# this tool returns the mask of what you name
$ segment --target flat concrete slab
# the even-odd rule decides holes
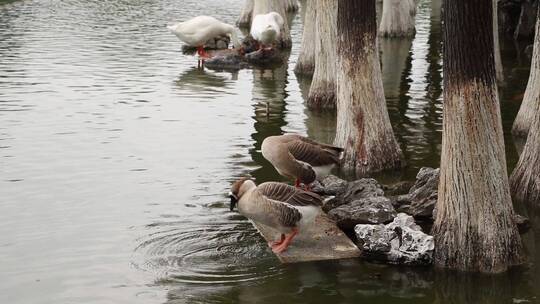
[[[351,258],[359,257],[362,253],[359,249],[336,225],[323,211],[316,218],[311,226],[307,227],[301,231],[293,240],[291,244],[286,251],[276,255],[282,263],[292,263],[312,261]],[[280,233],[276,230],[267,226],[253,222],[254,225],[265,239],[268,242],[279,239]]]

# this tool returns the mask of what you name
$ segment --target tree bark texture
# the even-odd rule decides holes
[[[520,109],[513,125],[512,131],[513,135],[520,137],[527,137],[536,109],[540,103],[540,5],[538,5],[537,13],[538,17],[536,25],[536,31],[534,43],[533,55],[531,63],[530,73],[528,83]]]
[[[244,6],[236,23],[238,27],[249,28],[251,25],[253,8],[254,6],[254,0],[245,0]]]
[[[444,18],[443,40],[444,44],[444,100],[441,166],[436,217],[432,232],[435,238],[435,262],[436,266],[468,271],[495,273],[506,271],[509,267],[523,262],[521,239],[514,221],[506,165],[502,126],[495,75],[494,58],[492,0],[445,0],[443,4]],[[474,36],[469,32],[474,28]]]
[[[298,1],[296,0],[284,0],[286,3],[286,11],[289,12],[296,12],[299,8]]]
[[[289,48],[292,46],[292,42],[290,32],[290,27],[286,7],[287,2],[283,0],[254,0],[254,4],[253,9],[252,16],[256,16],[260,14],[266,14],[272,12],[276,12],[280,14],[283,18],[284,24],[281,35],[280,40],[277,44],[282,48]]]
[[[398,168],[403,165],[403,156],[395,138],[390,121],[385,100],[377,47],[376,42],[377,31],[376,26],[376,7],[375,0],[338,0],[338,32],[337,105],[337,124],[335,144],[344,148],[343,165],[344,169],[355,169],[357,175],[362,176],[387,169]]]
[[[493,0],[493,23],[494,45],[495,53],[494,51],[495,61],[496,77],[498,84],[504,84],[504,78],[502,60],[501,56],[499,39],[498,16],[498,0]]]
[[[415,32],[416,0],[384,0],[381,20],[379,28],[379,35],[385,37],[409,37],[414,36]]]
[[[540,103],[537,101],[535,112],[532,118],[532,122],[524,149],[520,156],[519,161],[510,179],[512,192],[513,195],[517,200],[530,203],[537,206],[540,206]]]
[[[337,32],[336,28],[337,22],[337,0],[314,0],[316,3],[316,12],[315,68],[312,83],[307,101],[307,106],[312,109],[335,108],[336,92],[336,66],[337,62],[336,55],[336,40]]]
[[[305,13],[303,25],[303,34],[301,48],[297,63],[294,70],[296,74],[303,75],[313,75],[315,67],[316,38],[316,8],[315,10],[316,0],[305,0],[305,6],[301,9],[305,10]]]

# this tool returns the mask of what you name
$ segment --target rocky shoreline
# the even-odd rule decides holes
[[[429,265],[433,263],[434,242],[433,236],[429,235],[432,224],[436,214],[436,204],[438,196],[439,169],[424,167],[419,170],[414,183],[402,182],[391,185],[382,185],[373,178],[364,178],[349,182],[332,175],[327,176],[324,180],[314,186],[313,191],[326,197],[323,209],[337,224],[339,228],[355,238],[355,243],[363,252],[363,257],[367,259],[392,264],[417,265]],[[524,234],[529,228],[529,221],[526,217],[516,214],[516,223],[520,232]]]

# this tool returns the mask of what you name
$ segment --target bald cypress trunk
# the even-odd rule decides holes
[[[253,8],[252,17],[261,14],[266,14],[272,12],[277,12],[283,17],[284,21],[283,31],[282,31],[280,40],[278,45],[283,48],[289,48],[292,46],[292,42],[290,32],[290,28],[289,21],[287,17],[287,10],[286,8],[287,2],[283,0],[254,0],[254,4]]]
[[[307,101],[307,106],[312,109],[335,108],[336,92],[336,37],[337,33],[336,29],[337,5],[337,0],[312,0],[316,2],[316,13],[315,68],[313,75],[313,79]]]
[[[245,2],[239,17],[236,23],[238,27],[242,27],[249,28],[251,24],[252,19],[252,15],[254,4],[254,0],[245,0]]]
[[[383,0],[383,8],[381,20],[379,28],[379,35],[385,37],[407,37],[414,36],[415,32],[416,0]]]
[[[536,26],[533,55],[528,83],[520,109],[514,122],[512,132],[515,136],[526,137],[534,117],[536,108],[539,106],[540,102],[540,5],[539,3],[537,14],[538,16]]]
[[[498,23],[498,0],[492,0],[493,8],[493,28],[494,40],[494,44],[495,54],[494,52],[495,60],[496,78],[499,84],[504,84],[504,76],[503,71],[502,60],[500,50],[499,36]]]
[[[312,75],[314,71],[315,67],[316,37],[316,32],[315,28],[316,24],[316,11],[315,6],[316,4],[314,0],[306,0],[302,9],[304,11],[303,34],[300,55],[299,53],[298,61],[295,67],[295,73],[301,75]]]
[[[537,102],[535,111],[525,146],[521,155],[518,163],[510,179],[512,192],[513,196],[520,201],[528,202],[540,207],[540,103]]]
[[[298,10],[299,8],[298,1],[296,0],[283,0],[285,1],[285,5],[286,11],[290,12],[294,12]]]
[[[344,147],[343,167],[355,170],[358,175],[366,175],[370,173],[392,168],[402,167],[402,153],[395,139],[387,110],[384,94],[376,40],[377,33],[376,22],[376,7],[375,0],[338,0],[338,35],[337,97],[337,126],[335,144]]]
[[[432,232],[435,238],[435,262],[437,266],[467,271],[476,271],[494,273],[506,271],[510,266],[522,263],[522,244],[514,219],[507,175],[502,126],[495,75],[493,49],[492,0],[445,0],[443,5],[444,17],[443,39],[444,43],[444,99],[442,152],[437,214]],[[469,32],[472,28],[476,29],[474,36]]]

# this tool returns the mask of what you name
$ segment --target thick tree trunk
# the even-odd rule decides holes
[[[244,6],[236,23],[238,27],[240,27],[249,28],[251,25],[253,8],[254,6],[254,0],[245,0]]]
[[[379,35],[385,37],[407,37],[414,36],[415,32],[416,0],[383,0],[383,8],[381,20],[379,28]]]
[[[502,85],[504,82],[504,78],[502,62],[499,39],[498,18],[498,0],[493,0],[493,23],[494,45],[494,49],[496,76],[497,82]]]
[[[538,5],[538,17],[536,25],[536,33],[534,43],[534,48],[528,83],[520,109],[513,125],[512,132],[515,136],[523,137],[527,137],[536,109],[540,104],[540,5]]]
[[[382,170],[401,167],[403,163],[402,153],[395,139],[386,106],[383,88],[376,38],[376,7],[375,0],[338,0],[338,32],[337,103],[337,124],[335,144],[344,148],[343,167],[347,169],[355,169],[356,173],[361,176]]]
[[[540,206],[540,103],[536,102],[536,107],[531,126],[523,152],[521,153],[519,161],[510,179],[512,192],[513,196],[520,201],[529,202],[538,206]]]
[[[287,12],[286,6],[287,2],[283,0],[255,0],[253,8],[252,16],[256,16],[260,14],[266,14],[270,12],[277,12],[282,16],[284,20],[284,24],[281,35],[279,43],[280,47],[285,48],[289,48],[292,46],[292,42],[290,32],[290,28]]]
[[[316,3],[316,36],[315,43],[316,47],[315,62],[315,69],[313,75],[313,79],[309,94],[307,101],[307,106],[312,109],[335,108],[336,92],[336,48],[337,0],[314,0]]]
[[[443,9],[444,13],[444,92],[443,135],[440,178],[436,220],[432,232],[435,238],[435,262],[437,266],[467,271],[476,271],[494,273],[506,271],[510,266],[522,263],[522,244],[513,216],[513,210],[507,175],[503,135],[495,75],[494,61],[492,0],[445,0]],[[466,29],[475,29],[474,36]]]
[[[306,0],[303,8],[301,9],[305,11],[303,26],[303,34],[300,55],[299,53],[298,61],[295,67],[295,73],[301,75],[312,75],[315,68],[316,32],[315,28],[316,24],[316,19],[315,0]]]

